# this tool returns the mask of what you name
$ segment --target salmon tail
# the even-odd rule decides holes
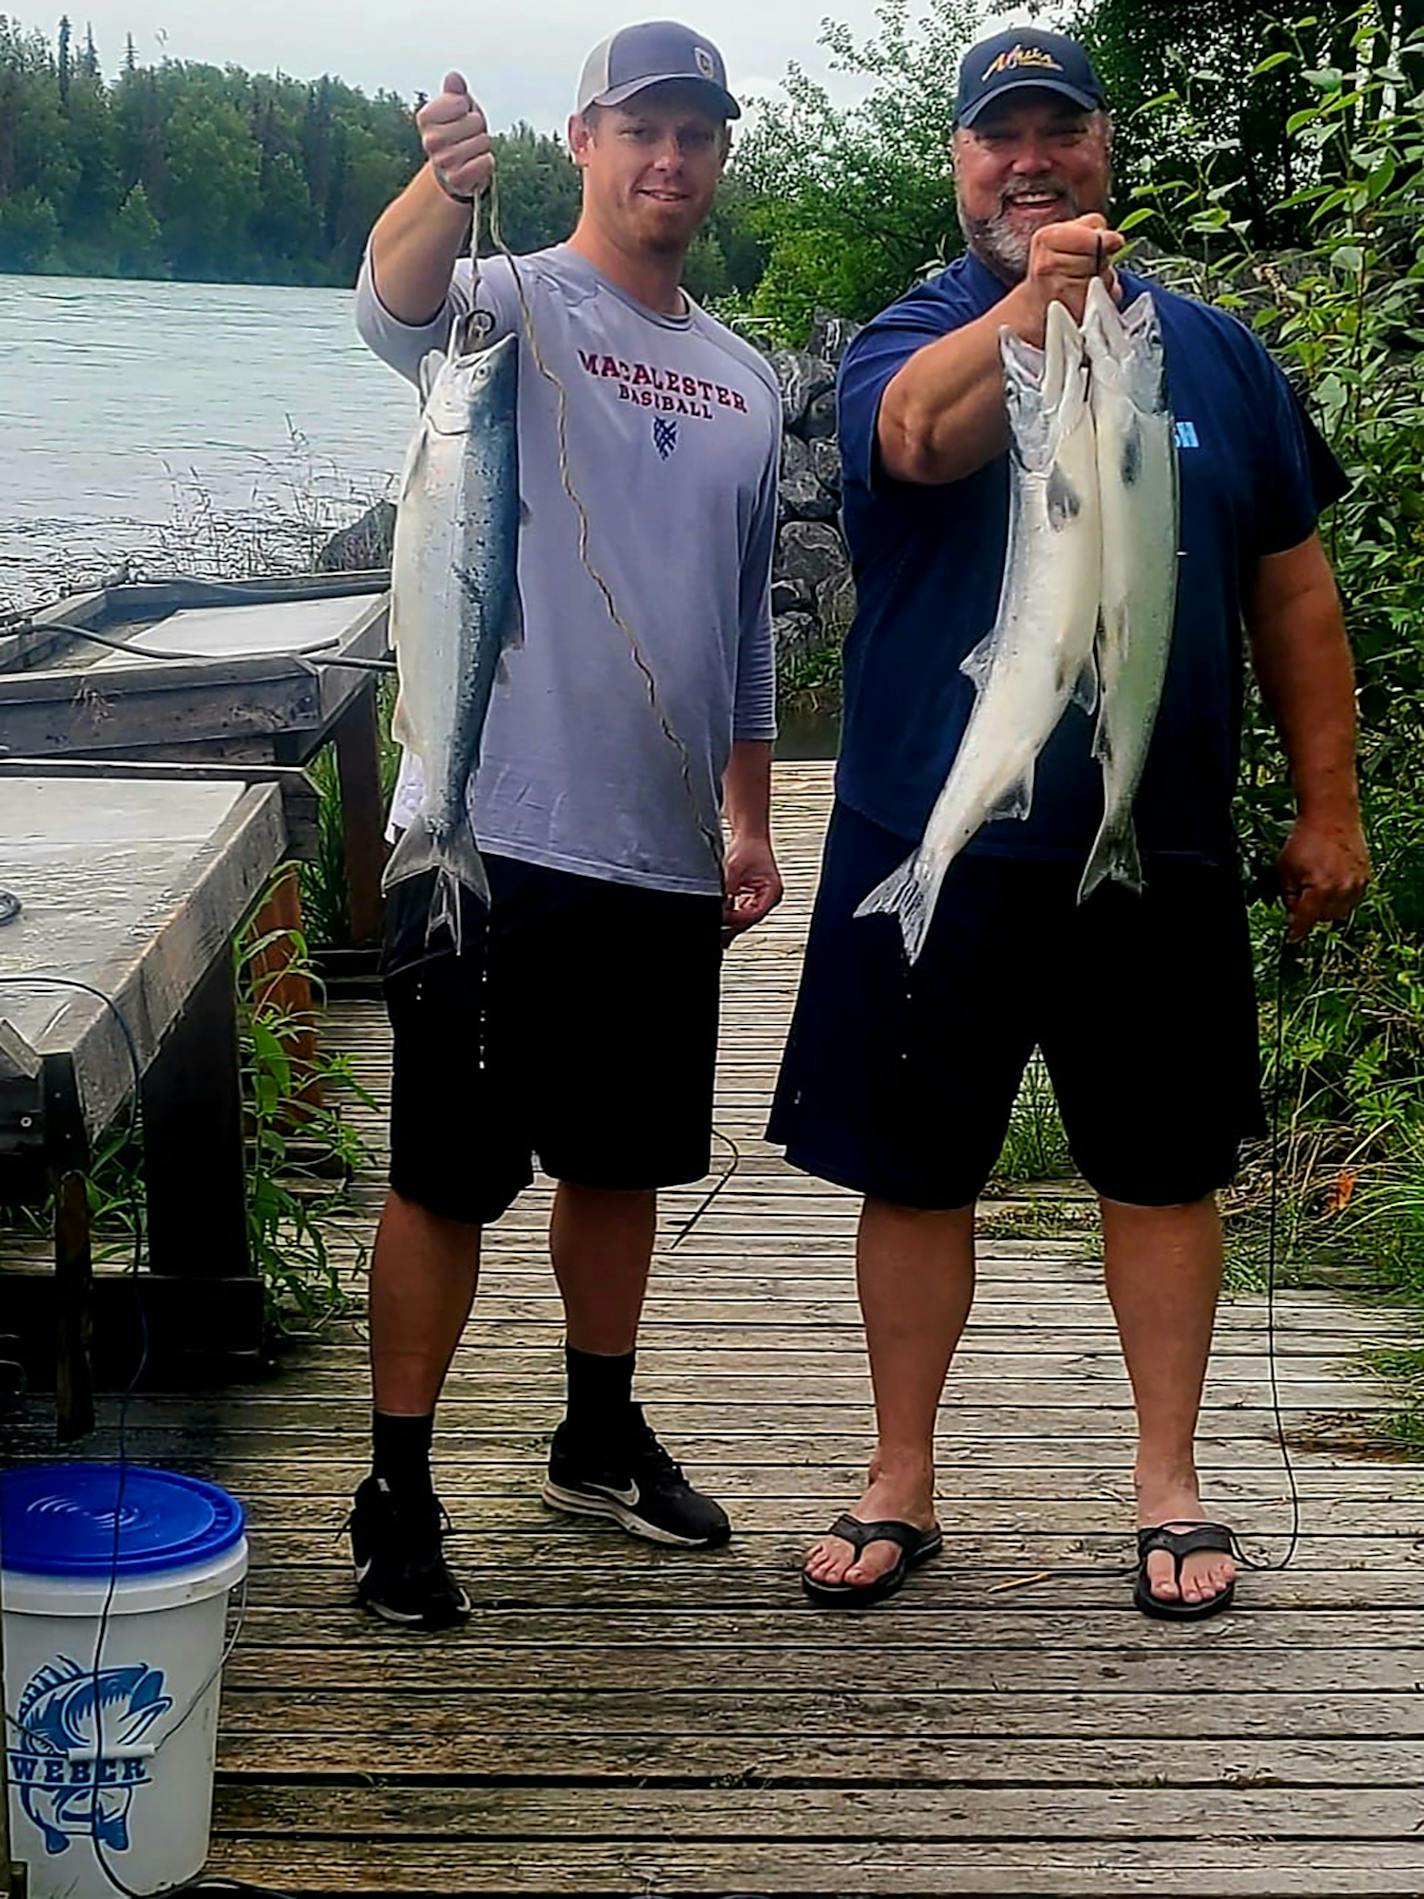
[[[1132,818],[1129,810],[1113,823],[1105,820],[1096,840],[1079,888],[1078,903],[1083,903],[1102,882],[1110,880],[1123,884],[1141,894],[1144,888],[1143,872]]]
[[[487,875],[469,821],[457,826],[444,838],[434,831],[423,813],[418,813],[409,827],[403,832],[386,867],[381,886],[387,894],[396,884],[434,870],[437,874],[432,892],[427,933],[427,943],[443,930],[449,933],[457,955],[463,947],[461,888],[470,892],[487,910],[491,901]]]
[[[908,961],[913,964],[920,955],[932,920],[944,874],[942,870],[925,875],[920,868],[920,854],[918,850],[863,900],[854,913],[857,918],[886,913],[898,920]]]

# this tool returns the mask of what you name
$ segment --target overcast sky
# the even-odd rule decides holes
[[[744,94],[771,93],[792,57],[822,75],[826,68],[815,43],[827,12],[865,34],[874,25],[874,0],[723,0],[712,10],[706,0],[642,13],[604,0],[524,0],[416,7],[403,0],[49,0],[54,18],[47,20],[34,0],[10,0],[5,10],[50,33],[67,5],[79,34],[91,20],[104,70],[111,74],[120,63],[126,34],[131,32],[141,62],[171,57],[285,72],[304,80],[328,71],[368,90],[386,87],[404,95],[435,90],[448,65],[464,70],[497,128],[523,118],[542,130],[563,129],[581,62],[599,37],[634,18],[682,17],[714,34],[727,60],[733,90]]]

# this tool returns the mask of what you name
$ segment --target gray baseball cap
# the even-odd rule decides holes
[[[718,49],[704,37],[676,22],[660,21],[633,25],[615,32],[596,47],[586,61],[578,87],[576,110],[581,114],[592,106],[617,106],[651,86],[673,82],[686,82],[704,86],[719,117],[730,120],[741,117],[740,106],[728,90],[725,63]]]

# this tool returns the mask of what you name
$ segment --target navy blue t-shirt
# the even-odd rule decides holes
[[[881,469],[876,442],[880,401],[892,377],[918,349],[990,311],[1008,290],[978,259],[967,255],[884,311],[853,340],[842,365],[838,394],[846,524],[859,606],[845,649],[845,706],[837,794],[866,818],[909,839],[918,839],[950,768],[974,702],[974,687],[959,664],[994,625],[1007,543],[1010,465],[1007,452],[964,480],[936,487],[899,482]],[[1143,853],[1181,854],[1222,864],[1235,856],[1230,806],[1238,776],[1243,684],[1242,610],[1260,558],[1296,547],[1312,534],[1320,511],[1349,487],[1344,474],[1266,350],[1237,318],[1121,271],[1125,306],[1150,289],[1160,312],[1181,479],[1179,594],[1169,670],[1134,815]],[[1102,770],[1090,754],[1094,720],[1071,704],[1039,761],[1031,815],[986,824],[968,848],[1003,855],[1085,859],[1102,816]]]

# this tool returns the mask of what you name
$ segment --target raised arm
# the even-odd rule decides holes
[[[375,226],[371,241],[371,263],[374,287],[383,307],[400,322],[417,328],[429,324],[445,307],[456,262],[468,247],[471,212],[470,199],[489,185],[495,165],[485,116],[470,95],[461,74],[448,73],[441,92],[422,108],[415,119],[428,161],[404,192],[387,208]]]
[[[1004,326],[1041,348],[1049,302],[1063,300],[1077,321],[1082,322],[1088,286],[1098,269],[1100,246],[1103,278],[1117,296],[1116,276],[1108,260],[1125,242],[1097,213],[1046,227],[1033,236],[1027,276],[990,313],[917,351],[888,384],[878,414],[878,447],[883,470],[900,481],[937,486],[968,477],[1006,450],[1010,439],[1002,392],[999,334]]]

